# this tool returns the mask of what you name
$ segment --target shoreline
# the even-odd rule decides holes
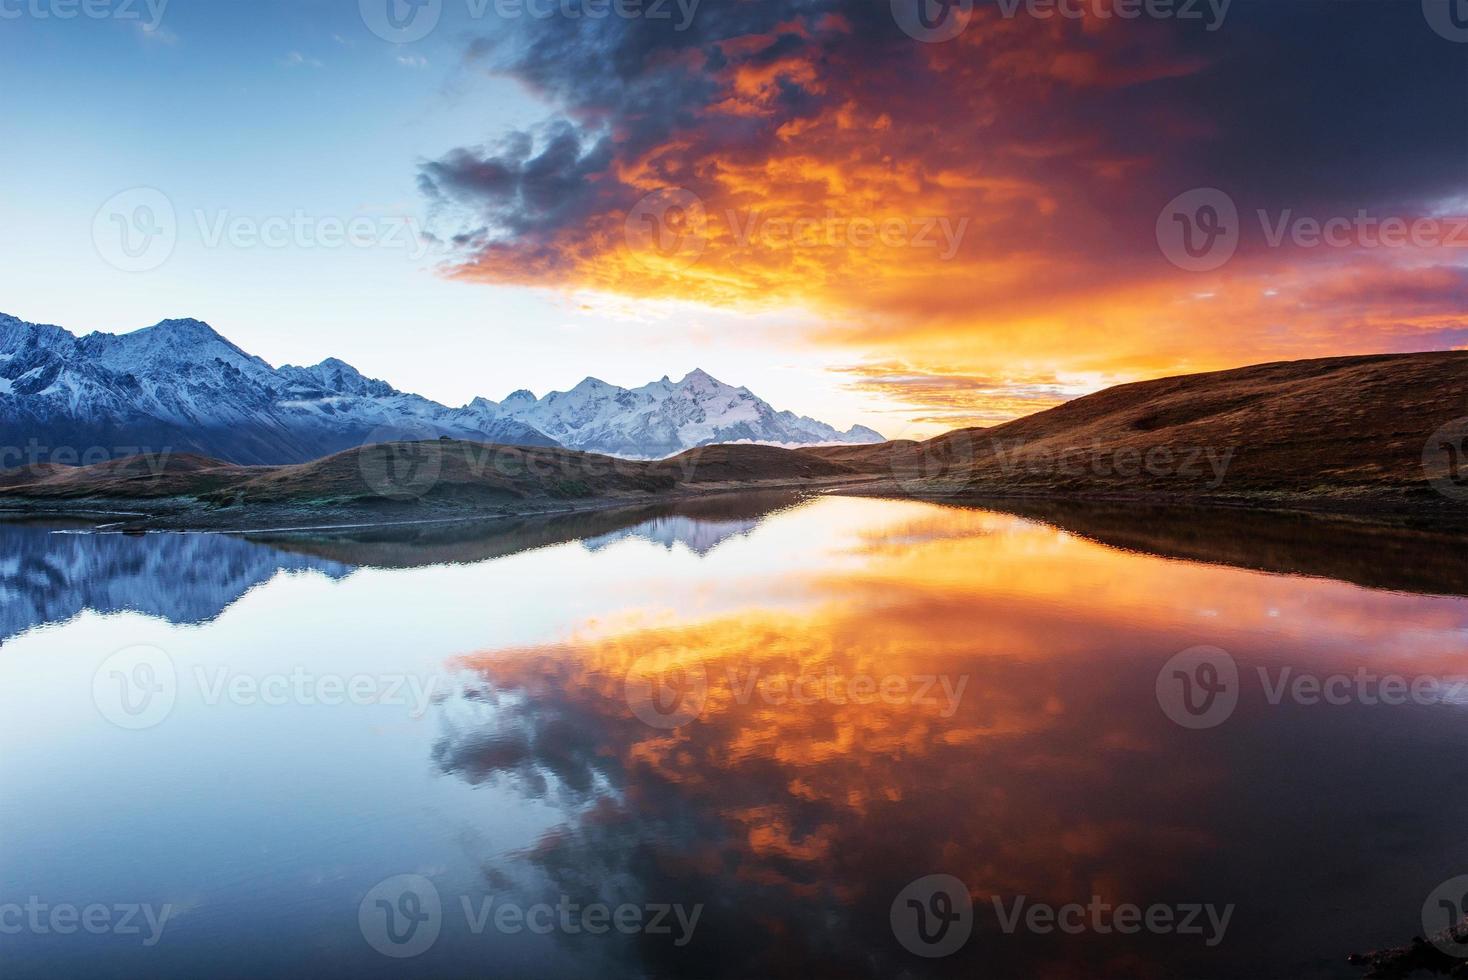
[[[105,498],[65,499],[42,497],[0,498],[0,521],[54,518],[73,519],[131,517],[137,521],[115,521],[92,528],[89,533],[126,534],[171,533],[279,534],[481,523],[520,518],[570,516],[624,508],[665,505],[704,498],[774,492],[808,492],[813,494],[857,490],[872,480],[818,480],[757,482],[739,486],[714,486],[638,495],[601,496],[548,507],[544,501],[492,508],[448,508],[413,504],[351,505],[262,503],[223,508],[211,507],[192,498],[170,497],[150,501]],[[253,512],[253,519],[245,518],[244,510]],[[114,509],[126,503],[132,510]]]
[[[1162,507],[1205,511],[1304,516],[1354,522],[1376,527],[1411,527],[1468,533],[1468,509],[1444,498],[1420,502],[1374,495],[1343,496],[1278,493],[1191,495],[1128,492],[944,491],[913,492],[896,486],[890,478],[864,477],[856,479],[775,480],[734,485],[715,485],[644,494],[601,496],[552,504],[544,500],[488,508],[384,501],[380,504],[264,503],[217,507],[191,497],[129,498],[0,497],[0,521],[103,518],[109,520],[80,533],[140,534],[154,532],[182,533],[283,534],[478,523],[517,518],[570,516],[622,508],[664,505],[705,498],[771,492],[789,492],[916,501],[1004,510],[1008,507],[1099,505],[1142,511]]]
[[[1208,494],[1192,495],[1119,491],[1012,491],[974,490],[918,492],[872,485],[852,489],[848,496],[873,496],[981,507],[990,503],[1003,510],[1005,505],[1104,505],[1125,508],[1169,508],[1279,515],[1294,515],[1355,521],[1376,526],[1421,527],[1468,532],[1468,504],[1459,504],[1442,497],[1420,502],[1381,495],[1324,495],[1259,491],[1228,494]]]

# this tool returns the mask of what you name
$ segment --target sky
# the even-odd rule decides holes
[[[0,311],[76,331],[126,332],[171,317],[196,317],[275,365],[341,357],[366,373],[449,404],[571,387],[588,374],[627,387],[701,367],[776,404],[842,426],[862,422],[896,438],[1006,420],[1113,383],[1282,359],[1465,346],[1468,332],[1468,17],[1442,0],[257,0],[0,0],[0,137],[7,173],[0,200],[9,246],[0,267]]]

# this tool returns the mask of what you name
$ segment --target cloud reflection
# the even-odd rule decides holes
[[[997,513],[921,507],[851,535],[846,560],[791,578],[789,591],[811,597],[796,609],[755,608],[707,617],[628,611],[626,618],[589,624],[564,644],[483,651],[462,660],[480,680],[454,703],[434,764],[471,782],[504,781],[563,809],[566,822],[525,856],[570,894],[631,877],[643,893],[710,907],[695,943],[679,951],[648,942],[622,952],[650,975],[818,975],[1164,976],[1234,975],[1247,963],[1277,965],[1345,957],[1372,919],[1337,910],[1412,893],[1412,863],[1445,853],[1457,833],[1447,816],[1413,815],[1410,839],[1397,835],[1406,811],[1394,802],[1446,791],[1436,775],[1450,765],[1450,710],[1272,707],[1254,692],[1225,729],[1203,734],[1173,727],[1154,701],[1156,670],[1177,649],[1209,641],[1230,648],[1250,674],[1255,665],[1446,672],[1455,666],[1468,613],[1463,600],[1373,591],[1342,583],[1172,561],[1105,548],[1061,531]],[[988,900],[996,894],[1049,902],[1238,902],[1237,939],[1214,950],[1180,936],[1004,935]],[[905,953],[890,934],[887,904],[911,879],[942,871],[968,883],[978,910],[975,939],[954,958],[929,964]],[[703,673],[708,693],[698,716],[671,731],[648,726],[628,709],[625,678],[649,666]],[[1438,747],[1406,764],[1378,736],[1384,724]],[[853,699],[862,678],[907,680],[902,694]],[[964,679],[956,702],[935,685],[916,696],[923,678]],[[1394,861],[1381,862],[1382,833],[1393,836]],[[1368,797],[1342,793],[1342,783],[1377,787]],[[1335,827],[1324,845],[1316,821]]]

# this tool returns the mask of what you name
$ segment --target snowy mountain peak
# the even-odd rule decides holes
[[[222,336],[207,323],[193,318],[170,318],[136,332],[140,334],[150,331],[174,336],[207,340],[212,339],[223,340]]]
[[[716,379],[702,369],[695,369],[689,373],[678,383],[677,387],[705,390],[712,390],[729,387]]]
[[[450,408],[369,377],[335,356],[310,367],[276,367],[238,348],[201,321],[181,318],[123,335],[95,333],[79,338],[64,330],[0,316],[0,444],[41,440],[55,446],[116,446],[120,456],[144,447],[202,454],[242,463],[296,463],[349,448],[389,432],[396,438],[444,436],[486,442],[569,448],[643,458],[663,457],[711,443],[754,442],[791,446],[882,441],[875,432],[858,426],[844,433],[822,422],[775,409],[745,388],[733,388],[699,368],[675,384],[667,377],[632,391],[589,376],[570,391],[540,397],[521,389],[498,404],[479,397],[463,408]]]
[[[164,320],[150,327],[146,327],[128,334],[114,335],[95,333],[89,336],[98,337],[112,337],[134,348],[170,348],[177,349],[207,345],[218,343],[234,349],[232,345],[206,323],[198,320],[185,318]]]
[[[9,318],[0,323],[0,443],[39,446],[40,462],[86,446],[120,456],[147,450],[196,453],[236,462],[273,464],[301,462],[354,447],[387,432],[550,447],[557,443],[528,425],[501,417],[498,408],[452,409],[363,375],[347,363],[332,357],[310,368],[288,366],[277,369],[235,346],[198,320],[170,320],[126,335],[95,333],[79,338],[60,328],[32,325]]]
[[[386,382],[366,377],[354,367],[335,357],[331,357],[310,368],[283,366],[277,372],[318,397],[330,394],[377,398],[382,398],[402,394]]]
[[[54,342],[63,338],[71,338],[69,334],[60,327],[28,323],[10,315],[0,313],[0,353],[12,352],[30,344],[45,342]]]
[[[540,400],[527,390],[514,393],[497,407],[503,416],[529,425],[571,448],[624,456],[659,457],[718,442],[755,442],[785,445],[882,442],[882,436],[860,426],[844,433],[816,420],[778,411],[746,389],[733,387],[697,368],[675,384],[668,377],[631,390],[588,377],[569,392],[553,392]]]

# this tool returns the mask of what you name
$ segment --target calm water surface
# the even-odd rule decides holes
[[[0,524],[0,976],[851,977],[1356,977],[1347,953],[1411,940],[1433,888],[1468,869],[1468,697],[1452,691],[1390,706],[1359,695],[1357,677],[1452,678],[1468,674],[1468,608],[1456,558],[1429,543],[1238,518],[1162,531],[1086,514],[1082,534],[1023,516],[910,502],[828,498],[754,501],[520,524],[325,536],[95,535],[49,524]],[[1229,909],[1225,928],[1133,930],[1005,925],[1016,904]],[[948,925],[957,951],[933,959],[914,918],[925,908],[929,940],[952,905],[933,897],[931,874],[964,887],[973,913]],[[1299,676],[1352,678],[1341,704],[1271,693],[1273,684]]]

